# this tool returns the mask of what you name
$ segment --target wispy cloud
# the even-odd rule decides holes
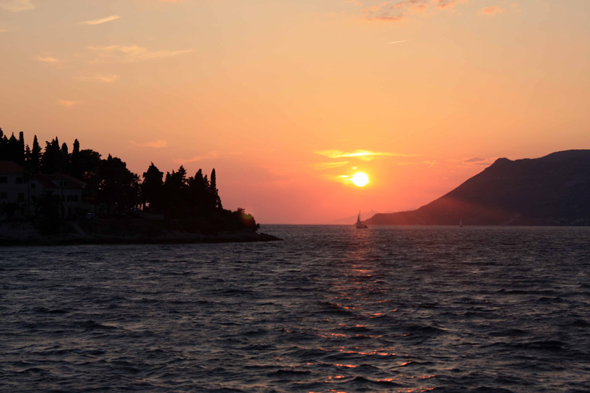
[[[461,3],[465,3],[469,0],[433,0],[433,2],[436,7],[436,8],[443,9],[449,9],[454,7],[458,4]]]
[[[134,141],[130,141],[130,143],[136,146],[142,147],[159,148],[163,148],[167,146],[167,142],[164,140],[159,139],[157,140],[148,142],[140,143]]]
[[[116,81],[120,79],[120,76],[115,74],[94,74],[96,75],[88,76],[79,76],[74,78],[76,79],[88,81],[89,80],[93,80],[100,81],[106,83],[111,83]]]
[[[34,58],[35,60],[43,62],[56,62],[59,60],[55,58],[50,56],[41,56],[39,55]]]
[[[104,18],[93,20],[86,21],[81,23],[81,24],[86,25],[97,25],[113,21],[118,19],[121,17],[118,15],[113,15]]]
[[[370,21],[393,22],[402,21],[407,14],[426,12],[430,7],[429,0],[405,0],[403,1],[394,2],[388,1],[376,6],[367,7],[362,10],[363,15],[365,19]]]
[[[377,152],[365,150],[357,150],[350,152],[345,152],[338,150],[326,150],[322,151],[315,151],[316,154],[324,156],[335,159],[338,158],[357,158],[365,161],[369,161],[375,158],[382,157],[393,156],[408,157],[408,155],[401,154],[389,152]]]
[[[400,40],[398,41],[393,41],[386,43],[389,44],[396,44],[408,42],[408,40]]]
[[[464,164],[472,166],[472,165],[481,166],[488,166],[492,164],[492,163],[497,159],[493,157],[491,158],[487,158],[473,157],[475,158],[471,158],[463,159],[462,162]]]
[[[120,45],[111,45],[109,46],[90,46],[88,49],[98,54],[98,58],[93,62],[133,62],[171,57],[189,53],[193,51],[193,49],[181,50],[163,50],[155,51],[135,45],[126,46]]]
[[[220,155],[218,152],[214,151],[203,155],[197,156],[187,159],[177,159],[173,161],[176,163],[183,164],[201,161],[218,157]]]
[[[29,10],[36,8],[31,2],[31,0],[0,0],[0,9],[8,11],[17,12]]]
[[[66,100],[59,100],[58,103],[62,106],[68,108],[70,108],[80,103],[76,101]]]
[[[457,4],[466,2],[469,0],[404,0],[400,1],[386,1],[378,5],[365,7],[361,11],[364,19],[369,21],[384,22],[398,22],[404,20],[408,15],[424,13],[432,9],[445,10],[452,10]],[[353,3],[363,6],[359,1]]]
[[[318,163],[310,164],[310,166],[318,170],[324,170],[338,168],[343,166],[349,164],[349,161],[340,161],[342,162],[322,163]]]
[[[492,16],[496,14],[504,12],[504,11],[500,6],[494,5],[495,6],[491,6],[483,8],[479,13],[481,15],[485,15]]]

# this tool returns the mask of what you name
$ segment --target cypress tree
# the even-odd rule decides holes
[[[60,150],[60,166],[61,164],[60,171],[62,172],[69,173],[69,164],[70,158],[68,150],[68,147],[66,143],[63,143]]]
[[[76,138],[73,144],[73,149],[72,154],[78,154],[80,151],[80,144],[78,140]]]
[[[210,188],[210,192],[211,194],[213,207],[216,209],[222,209],[222,206],[220,198],[218,194],[218,190],[216,184],[216,172],[214,168],[213,167],[211,174]]]
[[[41,155],[41,148],[38,142],[37,136],[35,134],[34,138],[33,145],[31,152],[30,159],[30,164],[32,169],[36,174],[39,170],[39,167]]]

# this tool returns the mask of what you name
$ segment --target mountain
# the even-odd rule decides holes
[[[377,214],[364,222],[368,225],[458,225],[461,220],[466,225],[590,225],[590,150],[571,150],[554,153],[537,159],[524,159],[512,161],[506,158],[500,158],[482,172],[466,181],[454,190],[430,203],[414,211],[385,214]]]

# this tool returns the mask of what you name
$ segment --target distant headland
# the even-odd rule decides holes
[[[235,211],[224,209],[219,195],[215,168],[208,177],[200,168],[193,176],[188,176],[183,166],[165,175],[152,163],[140,177],[128,169],[126,163],[117,157],[102,158],[101,154],[91,149],[81,149],[77,138],[73,143],[71,151],[66,143],[60,144],[58,137],[46,142],[43,150],[35,135],[32,146],[25,144],[23,132],[7,137],[0,128],[0,245],[57,244],[148,243],[176,243],[280,240],[272,236],[258,233],[259,226],[252,215],[239,208]]]
[[[538,159],[524,159],[512,161],[506,158],[500,158],[482,172],[466,181],[454,190],[430,203],[414,211],[385,214],[377,214],[364,222],[369,225],[460,225],[501,225],[590,226],[590,150],[569,150],[554,153]]]

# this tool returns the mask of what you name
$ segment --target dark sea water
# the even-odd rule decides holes
[[[368,228],[308,226],[266,226],[263,231],[286,239],[282,242],[241,244],[82,246],[0,249],[0,392],[121,392],[125,391],[194,392],[590,392],[590,228]]]

